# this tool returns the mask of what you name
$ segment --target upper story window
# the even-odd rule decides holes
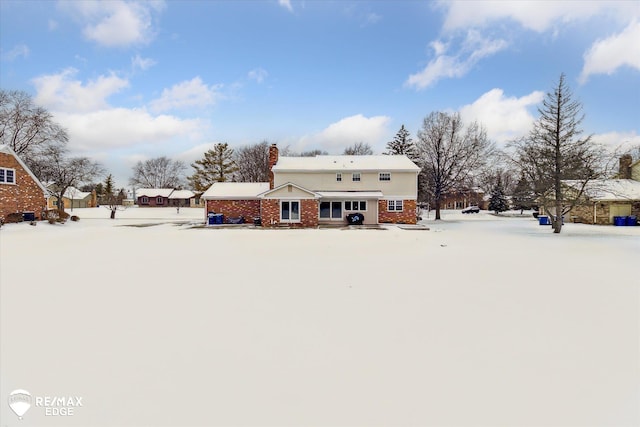
[[[342,173],[336,173],[336,180],[337,182],[341,182],[342,180]]]
[[[379,181],[391,181],[391,174],[389,173],[388,173],[383,172],[379,173]]]
[[[353,173],[352,176],[352,181],[355,182],[359,182],[361,181],[361,177],[360,173]]]
[[[15,178],[15,169],[1,168],[0,169],[0,183],[5,184],[14,184],[16,183]]]

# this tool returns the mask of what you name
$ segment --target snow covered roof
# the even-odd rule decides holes
[[[78,200],[80,199],[84,199],[89,196],[91,196],[91,192],[84,192],[74,187],[68,187],[63,196],[68,199],[74,199]]]
[[[189,190],[174,190],[169,197],[169,199],[188,199],[194,197],[195,195],[196,194]]]
[[[232,200],[257,199],[259,194],[269,190],[269,183],[267,182],[252,183],[248,182],[219,182],[213,184],[201,197],[206,200],[212,200],[219,199]]]
[[[341,155],[335,156],[320,155],[313,157],[280,157],[272,170],[275,172],[291,172],[302,171],[306,172],[337,171],[390,171],[417,172],[421,169],[405,155]]]
[[[33,173],[17,154],[6,144],[0,144],[0,153],[8,154],[13,156],[24,170],[25,170],[34,181],[42,190],[45,197],[49,196],[49,192],[43,184]]]
[[[170,188],[157,188],[159,189],[152,188],[144,189],[146,188],[136,189],[136,197],[140,197],[144,196],[149,197],[169,197],[174,190]]]
[[[640,181],[628,179],[605,179],[589,181],[585,188],[585,195],[592,200],[599,201],[640,201]],[[578,189],[581,185],[581,181],[567,180],[562,182],[568,186]]]

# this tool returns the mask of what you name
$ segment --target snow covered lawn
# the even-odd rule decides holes
[[[15,426],[251,425],[290,426],[534,426],[639,425],[640,387],[640,227],[609,227],[567,224],[559,236],[530,216],[501,218],[482,212],[473,216],[444,211],[443,221],[423,220],[432,230],[284,230],[191,228],[188,224],[205,220],[202,209],[128,209],[109,221],[107,209],[74,209],[82,221],[60,225],[10,224],[0,228],[0,425]],[[45,417],[43,408],[33,407],[20,422],[5,403],[13,389],[25,389],[35,396],[83,396],[83,405],[70,417]]]

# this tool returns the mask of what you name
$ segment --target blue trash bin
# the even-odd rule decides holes
[[[213,212],[208,212],[207,217],[207,224],[210,225],[215,225],[215,215],[217,215]]]
[[[548,225],[550,224],[548,216],[540,215],[538,217],[539,225]]]
[[[636,226],[637,224],[637,216],[633,215],[626,217],[625,224],[627,226]]]
[[[626,217],[622,216],[614,216],[614,226],[625,226],[626,224]]]
[[[223,224],[224,217],[223,214],[215,214],[215,224]]]
[[[23,212],[23,221],[35,221],[35,212]]]

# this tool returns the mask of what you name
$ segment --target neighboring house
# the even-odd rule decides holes
[[[174,190],[172,189],[164,189],[140,189],[136,190],[136,202],[138,206],[145,207],[166,207],[170,206],[169,201],[169,197]]]
[[[0,219],[5,220],[10,213],[34,212],[36,219],[41,219],[42,211],[46,209],[48,192],[44,186],[30,170],[27,166],[13,150],[8,145],[0,145]]]
[[[614,223],[614,216],[635,216],[640,217],[640,160],[633,162],[631,156],[626,155],[621,157],[619,170],[614,179],[604,179],[589,181],[584,190],[584,201],[574,208],[565,216],[565,220],[584,223],[605,225]],[[568,189],[579,189],[581,183],[577,181],[562,181]],[[553,212],[552,207],[548,211]]]
[[[63,196],[64,209],[75,208],[82,208],[97,207],[96,195],[91,192],[84,192],[74,187],[69,187],[65,192]],[[58,209],[59,203],[58,198],[52,193],[48,200],[48,209]],[[52,190],[51,186],[47,187]]]
[[[193,198],[190,199],[190,207],[195,208],[202,208],[206,207],[206,203],[204,199],[202,199],[202,192],[198,193],[195,193]]]
[[[470,206],[477,206],[481,209],[486,210],[488,207],[488,198],[482,190],[478,188],[473,188],[473,189],[450,192],[442,196],[440,208],[445,209],[464,209]]]
[[[228,217],[243,216],[248,219],[259,216],[263,226],[270,227],[284,225],[296,227],[314,227],[320,224],[347,224],[347,214],[358,213],[364,215],[364,224],[393,223],[415,224],[417,217],[417,176],[420,169],[405,155],[333,156],[297,157],[279,157],[277,145],[272,144],[269,151],[270,181],[261,183],[215,183],[201,196],[207,203],[206,211],[220,213]]]
[[[169,196],[169,202],[170,206],[175,207],[191,207],[191,200],[195,198],[195,193],[189,190],[174,190]]]

